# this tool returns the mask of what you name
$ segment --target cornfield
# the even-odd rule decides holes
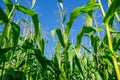
[[[17,0],[13,4],[12,0],[3,0],[3,1],[6,6],[6,10],[4,10],[0,5],[0,25],[5,26],[1,34],[0,32],[0,80],[120,80],[120,30],[118,24],[119,26],[120,18],[120,0],[107,0],[109,5],[107,10],[106,13],[102,4],[101,5],[101,0],[89,0],[85,5],[78,7],[77,7],[71,12],[68,20],[66,20],[66,13],[61,10],[60,11],[60,13],[64,13],[65,14],[59,16],[61,16],[61,21],[62,27],[56,28],[51,31],[51,35],[56,41],[54,48],[54,54],[51,59],[46,58],[45,53],[46,40],[44,39],[40,25],[40,22],[38,18],[38,14],[34,11],[32,9],[34,6],[36,0],[32,0],[33,5],[29,8],[26,7],[20,4],[18,4],[18,0]],[[79,31],[77,35],[75,40],[76,40],[74,45],[72,42],[70,36],[72,26],[78,16],[83,15],[81,14],[86,14],[86,23]],[[95,26],[94,20],[93,17],[94,12],[99,9],[101,11],[102,19],[103,17],[102,22],[100,26]],[[23,13],[29,16],[31,20],[31,22],[21,18],[18,22],[15,22],[14,19],[15,14],[19,12]],[[25,29],[21,29],[21,23],[25,24],[31,28],[28,32],[28,33],[23,30]],[[85,37],[87,37],[90,44],[83,44],[81,40]],[[62,0],[57,0],[60,5],[58,9],[63,9]],[[101,37],[96,33],[103,33],[105,34]],[[87,48],[86,45],[90,45],[91,48]],[[116,22],[118,25],[114,25]],[[25,32],[22,34],[20,32]]]

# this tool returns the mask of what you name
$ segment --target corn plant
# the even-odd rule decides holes
[[[3,80],[120,80],[120,32],[116,27],[114,24],[116,21],[120,21],[119,15],[120,5],[120,1],[118,0],[108,0],[108,4],[109,4],[107,12],[105,14],[104,8],[102,5],[100,0],[89,0],[85,5],[78,7],[75,8],[70,14],[69,18],[65,24],[66,19],[66,15],[64,11],[64,7],[62,1],[63,0],[58,0],[60,14],[61,22],[61,28],[55,28],[55,29],[51,31],[51,35],[56,39],[57,36],[57,38],[56,43],[54,47],[54,54],[51,59],[47,59],[45,55],[45,50],[46,40],[43,38],[39,20],[38,18],[38,14],[34,11],[32,10],[35,4],[36,0],[32,0],[32,4],[31,8],[28,8],[18,3],[18,0],[14,3],[10,0],[3,0],[3,1],[6,6],[6,11],[4,11],[0,6],[0,23],[5,27],[0,35],[0,79]],[[74,22],[78,16],[83,15],[81,14],[86,14],[86,24],[81,28],[76,37],[76,44],[72,44],[70,36],[72,26]],[[100,26],[102,25],[104,27],[99,27],[99,25],[95,27],[94,24],[93,20],[94,12],[100,8],[103,19],[103,22]],[[31,20],[31,22],[21,18],[18,22],[15,22],[14,18],[13,17],[18,11],[23,13],[27,15]],[[22,34],[21,23],[26,24],[22,26],[27,26],[31,28],[33,29],[27,32],[31,35],[28,35],[25,33]],[[90,44],[84,45],[82,42],[84,37],[88,37],[88,42],[89,40]],[[98,35],[97,36],[97,32],[101,33],[104,32],[104,34],[103,38]],[[91,45],[91,48],[88,48],[87,45]]]

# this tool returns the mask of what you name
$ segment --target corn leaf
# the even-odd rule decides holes
[[[4,46],[2,45],[7,45],[5,46],[6,48],[10,46],[7,46],[9,43],[5,41],[9,41],[10,31],[10,23],[9,22],[5,24],[4,29],[1,36],[0,43],[0,47]]]
[[[33,49],[34,47],[32,42],[29,37],[28,39],[26,39],[22,45],[22,48],[25,50],[29,49]]]
[[[58,28],[56,28],[56,32],[58,36],[60,42],[63,48],[64,47],[65,49],[65,44],[63,36],[61,30]]]
[[[57,77],[60,73],[59,69],[57,68],[59,67],[55,65],[57,64],[55,64],[51,61],[47,59],[45,58],[47,57],[43,57],[41,54],[40,50],[36,49],[34,49],[35,55],[37,59],[41,65],[43,69],[47,68],[47,65],[49,65],[49,67],[53,68],[53,69],[57,75]]]
[[[67,35],[64,37],[68,37],[68,35],[70,31],[72,25],[75,20],[79,15],[90,11],[93,10],[97,9],[97,8],[100,6],[96,4],[88,5],[90,4],[80,7],[75,8],[70,15],[69,19],[66,25],[65,35]]]
[[[92,26],[92,16],[93,10],[89,11],[86,13],[86,26]],[[89,0],[88,4],[93,5],[91,4],[95,4],[96,0]]]
[[[20,28],[16,23],[12,22],[11,23],[12,29],[11,27],[13,37],[14,45],[14,46],[18,44],[18,40],[20,35]]]
[[[115,11],[119,8],[120,4],[120,0],[114,0],[110,6],[110,7],[107,12],[104,19],[104,23],[107,24],[108,24],[111,19],[114,15]]]
[[[84,77],[84,75],[83,66],[82,66],[80,61],[78,57],[77,56],[76,54],[75,56],[75,61],[78,68],[82,76]]]
[[[95,79],[98,80],[102,80],[102,78],[97,70],[95,73]]]
[[[11,0],[3,0],[6,5],[6,14],[9,15],[13,7],[13,2],[12,4]]]
[[[81,46],[82,47],[88,52],[91,53],[91,52],[88,48],[87,50],[87,46],[86,48],[82,43]]]
[[[41,35],[40,30],[40,26],[38,16],[35,12],[30,9],[27,8],[18,4],[14,7],[16,7],[16,9],[20,11],[25,13],[26,14],[30,15],[32,18],[34,24],[35,30],[35,34],[37,39],[39,37],[40,39]]]
[[[0,49],[0,55],[4,54],[5,53],[6,53],[12,49],[11,47],[7,48]]]
[[[96,27],[94,27],[95,30],[99,32],[100,32],[105,30],[100,26]]]
[[[93,11],[92,10],[86,13],[86,26],[92,26],[92,15]]]
[[[24,60],[17,66],[17,70],[18,69],[25,65],[25,60]]]
[[[93,48],[95,53],[97,53],[98,49],[97,51],[98,47],[98,45],[97,47],[99,40],[98,36],[91,35],[90,37],[91,39],[91,44]]]
[[[88,4],[94,4],[96,1],[97,0],[89,0]]]
[[[35,38],[36,38],[38,42],[38,46],[41,51],[42,54],[44,54],[44,41],[41,34],[40,29],[40,25],[39,21],[38,16],[35,12],[30,9],[27,8],[18,4],[14,7],[16,7],[16,9],[22,12],[31,16],[32,17],[33,25],[34,23],[35,34]]]
[[[69,50],[71,51],[68,51],[68,58],[70,65],[70,71],[72,75],[73,67],[73,63],[74,55],[75,55],[73,50]]]
[[[18,4],[14,6],[17,8],[16,9],[20,11],[25,13],[26,14],[27,14],[31,16],[35,15],[36,13],[30,9],[27,8]]]
[[[55,29],[51,31],[52,38],[54,39],[55,37]]]
[[[1,7],[0,8],[0,21],[4,23],[5,23],[9,22],[9,18],[8,20],[7,16]]]
[[[77,36],[76,43],[76,48],[79,49],[80,49],[80,46],[82,38],[84,33],[96,32],[94,28],[90,27],[83,26],[83,27],[79,32]]]

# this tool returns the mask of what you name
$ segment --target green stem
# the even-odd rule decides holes
[[[120,73],[119,68],[117,62],[117,57],[112,53],[114,53],[112,44],[110,34],[110,30],[108,24],[105,24],[107,33],[108,41],[109,48],[113,55],[112,58],[115,69],[118,80],[120,80],[120,75],[119,77]],[[102,12],[103,17],[105,17],[105,13],[100,0],[98,0],[100,7],[100,8]]]
[[[111,39],[110,34],[110,30],[108,24],[105,24],[106,26],[107,35],[108,39],[108,44],[110,49],[112,53],[114,52],[113,49]]]
[[[120,80],[120,75],[119,77],[120,73],[119,68],[117,63],[117,59],[115,55],[113,54],[112,58],[115,69],[118,80]],[[112,53],[114,53],[112,44],[111,40],[109,27],[108,24],[105,24],[107,29],[107,33],[108,41],[109,48]]]
[[[8,19],[10,19],[12,15],[15,8],[15,6],[13,6],[11,11],[8,16]]]
[[[117,62],[117,57],[113,54],[112,58],[115,69],[118,80],[120,80],[120,75],[119,77],[120,73],[119,68]],[[105,24],[107,29],[107,33],[108,41],[109,48],[112,53],[114,53],[112,44],[111,40],[109,27],[108,24]]]
[[[120,80],[120,73],[117,61],[117,57],[113,56],[112,57],[112,58],[114,65],[116,73],[118,80]]]
[[[1,74],[1,80],[3,80],[3,74],[5,66],[5,60],[3,63]]]

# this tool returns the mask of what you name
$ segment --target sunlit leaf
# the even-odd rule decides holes
[[[36,38],[38,42],[38,46],[44,56],[44,41],[42,37],[42,35],[40,31],[40,25],[39,21],[38,16],[35,12],[30,9],[27,8],[18,4],[14,7],[16,7],[16,9],[22,12],[31,16],[32,17],[33,25],[34,23],[35,34],[35,38]]]
[[[51,31],[52,38],[54,39],[55,37],[55,29]]]
[[[107,23],[108,24],[111,19],[112,18],[113,18],[115,11],[119,8],[120,4],[119,5],[120,1],[120,0],[114,0],[110,6],[110,7],[107,12],[104,19],[104,23],[106,24]]]
[[[83,5],[85,6],[75,8],[70,15],[69,19],[66,25],[66,28],[65,33],[66,37],[67,37],[70,31],[72,25],[75,20],[79,15],[90,11],[93,10],[97,9],[97,8],[100,6],[96,4],[88,5],[90,4],[87,5]]]
[[[30,15],[32,18],[34,24],[35,30],[35,34],[37,38],[40,37],[41,37],[40,28],[40,24],[38,19],[38,15],[33,11],[32,10],[20,5],[16,5],[16,7],[15,5],[16,9],[20,11],[25,13],[26,14]]]
[[[75,54],[73,50],[69,50],[71,51],[68,51],[68,59],[70,64],[71,74],[73,70],[73,62],[74,56]]]

